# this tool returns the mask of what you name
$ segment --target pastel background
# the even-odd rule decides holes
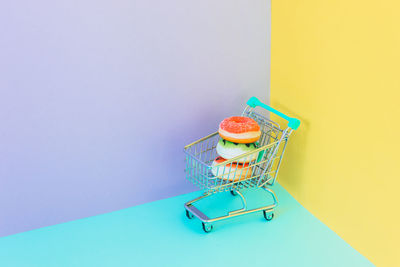
[[[400,2],[391,0],[375,1],[344,0],[328,1],[309,0],[295,1],[281,0],[272,2],[271,101],[273,106],[299,117],[302,121],[301,129],[293,136],[286,155],[287,164],[283,164],[280,175],[280,182],[298,201],[352,246],[378,266],[400,266],[399,190],[400,184],[399,158],[400,144],[399,140],[400,54]]]
[[[0,207],[0,237],[23,231],[116,210],[193,191],[194,187],[185,181],[183,170],[184,159],[182,150],[184,145],[216,130],[220,120],[229,115],[241,112],[245,101],[254,94],[268,103],[269,91],[269,2],[262,0],[211,1],[155,0],[147,1],[39,0],[35,1],[4,1],[0,3]]]
[[[117,1],[59,1],[39,0],[34,2],[24,1],[0,2],[0,237],[37,228],[117,210],[194,191],[194,187],[184,180],[182,149],[184,145],[216,130],[219,121],[229,115],[239,113],[248,97],[255,95],[264,102],[269,103],[270,21],[270,2],[258,0],[185,1],[181,0]],[[392,0],[374,1],[346,0],[328,1],[306,0],[280,0],[272,4],[271,91],[271,105],[279,110],[301,119],[302,125],[291,138],[278,181],[308,210],[364,256],[378,266],[399,266],[399,207],[398,193],[400,172],[398,168],[400,145],[398,138],[400,83],[399,74],[400,48],[400,4]],[[306,231],[299,231],[284,223],[281,230],[290,246],[290,237],[298,237],[331,254],[333,260],[340,257],[332,247],[320,248],[330,240],[317,240],[318,235],[310,242]],[[97,217],[82,222],[91,230],[86,237],[91,243],[99,234],[89,223]],[[271,223],[293,222],[283,202],[282,220]],[[125,228],[111,228],[104,222],[103,229],[122,232],[117,237],[126,237]],[[168,213],[170,223],[177,229],[184,229],[174,221],[177,216]],[[111,247],[110,238],[106,232],[103,242]],[[63,245],[55,238],[53,242],[64,253]],[[36,247],[36,241],[21,243]],[[54,237],[50,226],[45,232]],[[169,199],[160,206],[177,200]],[[146,218],[159,218],[157,213]],[[59,233],[75,240],[75,236]],[[152,219],[152,223],[166,227]],[[19,253],[19,242],[14,250]],[[44,238],[43,247],[49,246]],[[275,232],[278,241],[283,239]],[[291,250],[299,252],[295,245]]]

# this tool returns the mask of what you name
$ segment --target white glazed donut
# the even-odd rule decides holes
[[[246,153],[253,151],[257,148],[255,143],[243,144],[245,143],[235,143],[228,141],[224,139],[220,139],[216,147],[216,150],[219,156],[226,159],[231,159]],[[244,158],[239,159],[237,162],[242,163],[246,162],[246,163],[257,159],[257,154],[259,153],[254,153]]]

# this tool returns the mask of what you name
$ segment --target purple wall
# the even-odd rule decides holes
[[[184,179],[184,145],[216,130],[220,120],[229,115],[239,113],[248,97],[254,94],[267,102],[269,91],[269,6],[265,0],[148,1],[39,0],[35,1],[8,1],[0,3],[0,236],[6,235],[124,208],[184,193],[196,189]]]

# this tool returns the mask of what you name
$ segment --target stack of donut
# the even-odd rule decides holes
[[[234,116],[224,119],[219,126],[219,134],[221,138],[216,147],[216,151],[219,156],[212,162],[212,171],[213,175],[217,176],[230,181],[236,181],[251,177],[252,173],[251,165],[250,167],[248,163],[256,159],[257,153],[252,154],[244,158],[240,158],[235,162],[224,165],[223,164],[217,167],[213,167],[227,160],[232,159],[241,155],[252,151],[257,148],[255,142],[259,140],[261,134],[260,127],[254,119],[247,117]]]

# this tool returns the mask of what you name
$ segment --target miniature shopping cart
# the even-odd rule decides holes
[[[215,165],[211,164],[217,156],[216,147],[220,138],[218,132],[214,133],[186,146],[184,150],[186,157],[185,177],[204,191],[203,195],[186,203],[185,202],[186,216],[191,220],[195,215],[202,223],[203,229],[206,233],[211,231],[213,222],[255,212],[262,211],[266,220],[269,221],[274,217],[274,209],[277,205],[278,201],[274,191],[270,188],[275,182],[288,140],[292,132],[300,126],[300,120],[288,116],[259,101],[256,97],[252,97],[248,101],[242,115],[254,119],[260,125],[261,135],[255,150],[249,152]],[[193,205],[196,202],[217,193],[229,191],[231,194],[240,196],[243,206],[241,209],[230,211],[225,215],[213,218],[209,217]],[[245,197],[240,191],[247,188],[261,188],[271,195],[273,200],[272,204],[253,209],[248,209]],[[279,124],[265,117],[254,111],[257,106],[262,107],[271,112],[272,112],[288,121],[288,127],[284,129],[279,126]],[[235,162],[246,162],[250,160],[249,164],[244,165],[239,169]]]

